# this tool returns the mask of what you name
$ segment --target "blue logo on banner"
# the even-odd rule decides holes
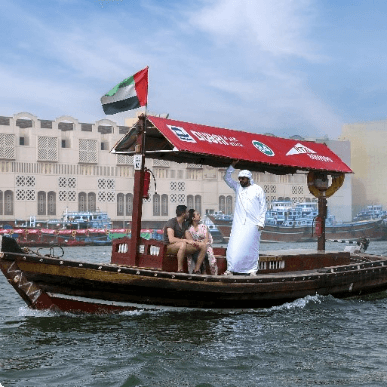
[[[174,126],[168,125],[168,126],[173,133],[182,141],[187,142],[196,143],[196,141],[186,130],[181,127]]]

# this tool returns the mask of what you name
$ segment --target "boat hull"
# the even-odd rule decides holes
[[[111,264],[98,264],[63,260],[49,257],[3,253],[0,268],[10,283],[31,308],[77,312],[100,313],[108,313],[147,307],[221,308],[224,309],[259,308],[282,304],[305,296],[318,294],[325,295],[331,294],[336,297],[347,297],[379,291],[387,288],[387,258],[373,258],[367,261],[352,262],[348,265],[312,270],[277,272],[259,275],[255,277],[238,275],[234,276],[222,276],[194,275],[120,266]]]

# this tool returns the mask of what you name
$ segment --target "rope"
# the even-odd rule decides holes
[[[350,244],[356,244],[356,245],[360,246],[361,249],[364,249],[364,253],[366,251],[369,245],[370,241],[370,239],[364,237],[359,239],[356,241],[352,240],[330,239],[326,241],[334,242]]]
[[[154,180],[155,194],[157,194],[156,183],[156,179],[153,173],[153,171],[148,168],[144,168],[146,169],[146,171],[150,172]]]
[[[30,249],[28,249],[30,253],[37,254],[35,255],[48,257],[55,258],[60,258],[64,256],[64,250],[61,246],[57,245],[57,246],[46,247],[42,247],[38,248],[36,252]],[[56,248],[58,248],[60,249],[62,253],[60,256],[56,256],[54,253]],[[44,255],[40,253],[40,249],[41,251],[43,249],[49,249],[49,253]]]
[[[349,240],[333,239],[327,239],[327,241],[332,242],[344,243],[351,244],[358,244],[358,241]]]

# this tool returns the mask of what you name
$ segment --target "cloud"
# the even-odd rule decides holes
[[[191,16],[191,23],[206,32],[211,33],[214,37],[222,39],[226,38],[238,43],[249,42],[249,45],[254,46],[275,56],[287,56],[292,55],[302,57],[309,60],[314,58],[313,52],[314,48],[305,37],[307,34],[313,19],[313,1],[307,0],[290,1],[286,0],[273,0],[269,1],[261,0],[215,0]]]
[[[236,105],[233,109],[239,112],[245,111],[249,118],[241,118],[240,122],[250,128],[258,122],[260,127],[282,134],[292,130],[319,135],[329,134],[334,137],[341,125],[341,119],[323,99],[319,97],[310,88],[308,79],[320,62],[326,63],[327,57],[316,49],[317,44],[312,37],[311,30],[317,14],[314,1],[310,0],[293,1],[275,0],[268,2],[264,0],[247,1],[215,0],[209,3],[205,2],[202,8],[191,13],[189,20],[192,26],[207,35],[207,39],[213,41],[213,55],[220,60],[213,59],[217,66],[208,84],[226,95],[233,96]],[[229,106],[224,109],[229,114]],[[223,53],[227,50],[228,56]]]
[[[6,15],[18,14],[12,37],[14,45],[2,43],[7,58],[0,59],[0,77],[3,87],[0,93],[3,109],[9,109],[8,115],[27,110],[43,119],[69,114],[83,122],[97,120],[102,116],[99,97],[121,80],[146,66],[150,65],[149,111],[171,114],[172,118],[226,127],[264,132],[287,133],[291,130],[326,134],[328,126],[332,134],[337,131],[340,119],[309,84],[309,78],[323,58],[309,34],[316,16],[313,0],[287,1],[241,0],[237,2],[229,0],[171,2],[167,4],[150,0],[133,3],[108,3],[102,8],[99,3],[58,1],[53,9],[36,12],[13,5]],[[122,124],[124,114],[110,117]],[[25,3],[32,8],[34,3]],[[127,112],[127,117],[136,112]]]
[[[54,80],[44,77],[37,77],[31,78],[15,71],[11,71],[0,65],[1,79],[3,88],[8,91],[2,106],[5,115],[12,115],[23,111],[27,111],[43,119],[52,119],[62,115],[70,115],[76,118],[83,119],[87,118],[91,119],[101,109],[100,104],[97,103],[94,111],[85,111],[85,106],[89,105],[91,96],[94,94],[98,102],[99,100],[93,89],[88,87],[78,88],[76,84],[63,81]]]

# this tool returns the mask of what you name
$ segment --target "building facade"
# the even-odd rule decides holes
[[[386,210],[387,206],[386,187],[387,176],[386,161],[387,137],[387,120],[380,120],[382,121],[364,122],[343,125],[340,139],[344,141],[349,141],[351,145],[351,167],[354,172],[352,180],[353,209],[354,213],[359,211],[368,205],[381,204]]]
[[[107,212],[115,228],[129,228],[132,217],[133,189],[134,177],[133,158],[129,156],[111,154],[110,150],[119,139],[129,130],[132,123],[129,119],[123,127],[110,120],[103,119],[92,124],[79,122],[75,118],[68,116],[60,117],[53,121],[40,119],[29,113],[18,113],[11,117],[0,117],[0,226],[29,221],[30,217],[35,217],[39,221],[59,219],[65,211],[99,211]],[[221,211],[226,214],[232,214],[234,207],[234,192],[222,181],[225,170],[194,164],[184,164],[148,159],[145,164],[155,176],[151,180],[149,199],[144,199],[143,214],[143,228],[161,228],[166,221],[175,215],[175,209],[178,204],[185,204],[190,208],[194,208],[203,214]],[[306,174],[280,176],[253,172],[254,179],[265,191],[268,204],[277,200],[290,200],[295,203],[315,200],[309,192],[306,182]],[[338,200],[336,207],[341,208],[344,202],[348,203],[348,193],[345,189],[336,199],[330,199],[332,206]]]

